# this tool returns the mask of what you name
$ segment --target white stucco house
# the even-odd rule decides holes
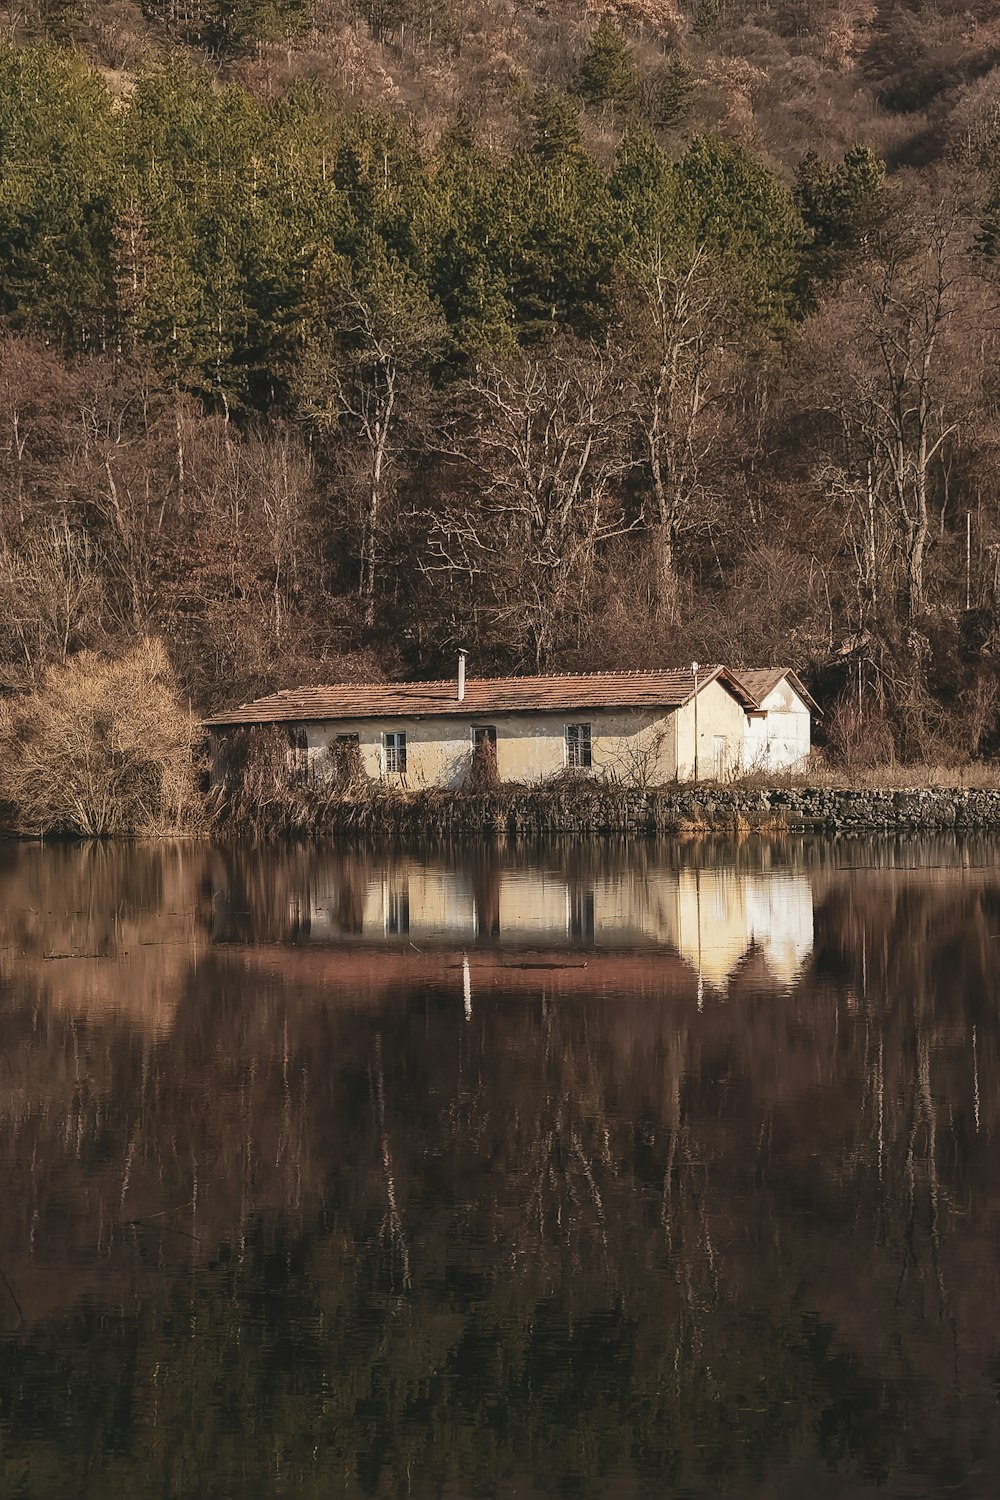
[[[811,717],[820,710],[794,671],[788,667],[736,668],[733,674],[758,706],[746,713],[742,761],[743,770],[768,772],[792,769],[802,766],[811,752]]]
[[[786,717],[796,734],[795,748],[803,744],[798,705],[811,702],[796,678],[791,700],[782,695],[795,674],[786,673],[767,691],[774,708],[764,708],[751,684],[752,672],[738,674],[721,665],[655,671],[467,679],[463,653],[455,679],[419,683],[344,683],[284,691],[214,714],[205,722],[217,759],[222,740],[236,730],[268,725],[285,734],[290,762],[305,774],[330,775],[347,750],[369,778],[411,789],[430,787],[460,788],[469,781],[476,746],[485,739],[494,751],[500,780],[535,785],[567,771],[590,772],[629,786],[653,786],[676,782],[728,780],[744,766],[749,746],[773,745],[775,758],[787,753]],[[810,741],[806,706],[805,754]]]

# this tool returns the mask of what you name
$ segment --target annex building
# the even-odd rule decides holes
[[[463,654],[455,679],[418,683],[345,683],[283,691],[211,716],[205,723],[215,745],[230,731],[255,726],[279,727],[287,734],[289,759],[297,769],[319,776],[332,774],[346,749],[359,759],[366,776],[411,788],[460,788],[469,780],[476,746],[485,739],[493,749],[500,780],[528,784],[543,782],[567,771],[589,772],[630,786],[655,786],[677,781],[727,780],[744,769],[776,770],[799,763],[809,753],[812,700],[790,669],[772,668],[736,672],[720,665],[653,671],[467,679]]]

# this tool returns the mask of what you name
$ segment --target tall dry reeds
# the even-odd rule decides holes
[[[399,799],[399,794],[367,778],[358,746],[352,742],[337,743],[319,775],[290,763],[287,733],[279,727],[266,725],[232,729],[220,735],[214,748],[214,783],[208,795],[207,810],[212,829],[220,835],[263,840],[294,836],[317,836],[334,831],[365,830],[384,821],[372,810]]]

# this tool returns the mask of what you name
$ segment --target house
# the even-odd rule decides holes
[[[229,731],[255,725],[276,727],[287,733],[290,758],[305,772],[329,775],[347,751],[370,777],[410,788],[463,786],[469,778],[476,745],[485,739],[495,750],[499,778],[509,782],[538,783],[567,770],[593,771],[628,785],[657,785],[673,781],[724,779],[742,764],[748,713],[760,712],[757,699],[738,677],[721,665],[658,671],[467,679],[463,652],[455,679],[422,683],[340,684],[283,691],[214,715],[204,722],[215,744]]]
[[[757,701],[758,708],[747,711],[741,764],[745,770],[771,772],[801,766],[811,751],[811,715],[820,711],[794,671],[784,666],[734,670],[733,674],[750,697]]]

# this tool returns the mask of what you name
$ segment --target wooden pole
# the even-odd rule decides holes
[[[694,695],[693,699],[694,711],[694,746],[693,781],[697,784],[698,778],[699,734],[698,721],[698,674],[699,666],[698,662],[693,662],[692,667],[694,686]]]

